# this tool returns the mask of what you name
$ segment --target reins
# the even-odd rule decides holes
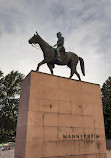
[[[34,48],[39,49],[39,47],[35,44],[31,44]]]

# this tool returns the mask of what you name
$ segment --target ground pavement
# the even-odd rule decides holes
[[[12,150],[0,151],[0,158],[14,158],[14,149],[10,149]]]
[[[109,150],[107,150],[107,158],[111,158],[111,149]]]

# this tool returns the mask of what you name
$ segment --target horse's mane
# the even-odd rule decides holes
[[[43,39],[38,33],[38,35],[42,43],[45,44],[46,48],[47,46],[53,48],[44,40]]]

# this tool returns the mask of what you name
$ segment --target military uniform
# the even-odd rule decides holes
[[[58,40],[56,45],[54,46],[57,46],[57,58],[60,62],[61,61],[60,56],[60,52],[61,48],[65,47],[63,46],[64,44],[64,37],[61,36],[63,35],[59,32],[58,31],[57,36]]]

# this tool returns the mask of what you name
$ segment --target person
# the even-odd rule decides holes
[[[57,58],[60,62],[61,61],[60,54],[61,47],[62,49],[64,46],[64,38],[60,32],[57,33],[57,37],[58,39],[57,44],[54,45],[54,47],[57,46]]]

